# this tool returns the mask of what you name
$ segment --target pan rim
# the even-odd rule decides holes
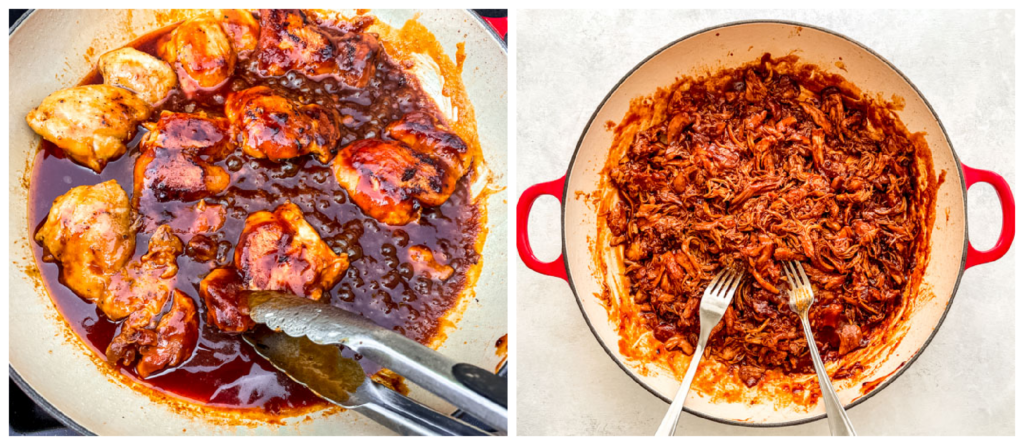
[[[670,42],[653,52],[635,65],[611,88],[596,108],[585,126],[577,143],[566,171],[561,202],[569,202],[569,181],[584,139],[588,135],[599,112],[621,85],[637,71],[661,53],[688,39],[714,30],[753,24],[777,24],[804,27],[837,37],[855,45],[881,61],[902,78],[922,100],[941,130],[956,164],[960,182],[965,216],[967,209],[967,190],[962,165],[946,129],[933,107],[917,86],[891,62],[865,45],[843,34],[819,26],[793,21],[769,19],[755,19],[729,22],[700,29]],[[590,317],[584,308],[582,299],[576,289],[569,263],[569,250],[566,241],[566,207],[563,203],[561,212],[562,257],[568,283],[588,327],[604,351],[610,356],[617,366],[635,382],[656,397],[668,403],[673,402],[649,385],[613,352],[598,334]],[[957,293],[965,269],[968,244],[968,220],[964,217],[963,243],[960,266],[948,302],[935,327],[920,348],[888,378],[870,392],[845,406],[848,410],[869,399],[887,387],[899,377],[922,355],[936,335],[948,314]],[[826,418],[826,413],[790,421],[754,423],[732,420],[711,415],[683,406],[684,411],[701,418],[729,425],[757,428],[770,428],[801,425]]]

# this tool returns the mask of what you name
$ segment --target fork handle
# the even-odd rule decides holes
[[[856,436],[853,426],[831,383],[830,377],[827,373],[817,348],[810,326],[808,318],[805,314],[801,319],[805,335],[819,383],[826,410],[828,425],[833,436]]]
[[[684,378],[672,402],[655,435],[655,436],[662,437],[672,436],[677,427],[683,406],[704,351],[706,342],[704,338],[701,338],[693,355]]]

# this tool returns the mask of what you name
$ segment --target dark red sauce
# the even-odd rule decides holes
[[[133,368],[118,367],[120,372],[161,391],[210,406],[230,408],[258,408],[273,414],[324,403],[316,395],[282,374],[257,355],[239,336],[222,333],[206,322],[205,307],[198,293],[200,280],[214,268],[230,264],[246,215],[291,201],[301,208],[305,217],[336,252],[347,252],[352,263],[341,281],[323,299],[333,305],[358,313],[425,344],[438,332],[438,322],[454,304],[466,283],[466,274],[480,259],[475,246],[481,220],[469,190],[472,173],[461,181],[453,196],[439,208],[424,209],[420,220],[405,226],[386,226],[363,214],[336,182],[329,168],[308,155],[279,164],[247,157],[238,149],[219,163],[232,175],[229,189],[206,202],[225,205],[228,214],[223,228],[207,236],[217,247],[216,259],[201,263],[186,255],[180,256],[177,288],[193,298],[200,312],[200,339],[192,358],[179,366],[140,380]],[[331,80],[313,81],[291,74],[277,78],[262,78],[249,70],[255,66],[240,61],[233,78],[216,90],[203,92],[196,100],[189,100],[178,90],[149,119],[155,122],[161,110],[192,112],[200,110],[222,117],[226,93],[262,84],[306,103],[315,102],[335,108],[354,119],[347,121],[339,147],[357,139],[378,136],[388,123],[415,109],[439,112],[414,79],[409,78],[390,57],[385,56],[378,59],[376,75],[366,88],[358,91]],[[141,128],[124,156],[109,163],[100,175],[69,160],[58,147],[44,140],[36,156],[31,185],[30,219],[36,229],[44,222],[53,200],[73,187],[116,179],[125,191],[132,194],[132,172],[138,152],[138,142],[145,130]],[[51,296],[69,325],[101,357],[121,324],[110,321],[93,304],[83,300],[60,282],[59,265],[43,261],[43,247],[34,243],[36,259]],[[408,247],[424,245],[445,257],[456,273],[445,282],[415,276],[408,260]],[[196,203],[169,202],[138,210],[161,223],[173,223],[174,217],[185,212]],[[145,36],[129,45],[155,56],[158,39],[173,30],[171,26]],[[144,228],[137,235],[135,258],[145,253],[152,230]],[[84,77],[82,84],[102,83],[102,78],[95,71]],[[366,370],[376,372],[376,366],[363,360]],[[193,235],[179,235],[187,246]]]

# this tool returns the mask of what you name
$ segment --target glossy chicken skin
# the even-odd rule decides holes
[[[237,9],[223,9],[214,11],[211,15],[220,22],[221,27],[227,36],[231,45],[239,59],[247,59],[257,47],[260,31],[260,26],[257,20],[248,11]]]
[[[381,222],[392,225],[404,225],[419,218],[419,206],[438,206],[444,203],[452,194],[459,179],[465,175],[472,163],[472,158],[464,141],[433,117],[423,112],[413,112],[386,126],[385,135],[389,140],[369,139],[357,141],[343,148],[331,164],[336,179],[348,192],[351,199],[367,214]]]
[[[340,118],[335,110],[314,104],[305,105],[275,94],[270,88],[261,86],[230,94],[224,109],[245,153],[256,158],[266,158],[276,162],[312,153],[323,163],[327,163],[340,137]]]
[[[242,293],[247,290],[238,273],[234,268],[218,268],[209,273],[200,283],[200,294],[206,306],[207,321],[222,331],[237,333],[244,332],[252,328],[255,324],[248,314],[248,305]]]
[[[133,92],[140,98],[152,106],[161,103],[178,84],[177,76],[169,64],[155,57],[130,47],[126,47],[106,53],[99,58],[98,68],[103,77],[105,84],[126,89]]]
[[[380,51],[380,43],[374,35],[360,32],[350,32],[334,38],[310,20],[299,10],[260,10],[261,29],[257,54],[258,66],[263,75],[270,76],[281,76],[292,70],[317,80],[324,77],[331,77],[357,88],[365,87],[376,71],[376,58]]]
[[[137,373],[144,378],[160,370],[180,365],[190,358],[198,342],[199,328],[197,309],[191,297],[176,289],[173,292],[172,305],[168,312],[164,314],[156,328],[156,342],[152,344],[146,344],[140,348],[141,356],[140,360],[136,367]]]
[[[149,241],[148,252],[137,261],[133,261],[113,275],[106,291],[100,299],[96,301],[98,307],[112,320],[119,320],[148,307],[151,316],[156,316],[163,309],[163,304],[174,285],[177,272],[177,258],[184,252],[181,240],[173,234],[170,226],[162,225],[154,232]]]
[[[401,144],[387,142],[377,139],[364,139],[352,143],[342,149],[332,163],[331,167],[337,181],[348,193],[350,199],[368,215],[388,225],[404,225],[419,218],[419,202],[430,205],[439,205],[451,194],[454,184],[448,187],[443,165],[432,157],[424,155]]]
[[[134,253],[137,227],[127,195],[114,179],[97,185],[75,187],[55,200],[49,212],[47,219],[34,238],[43,245],[50,256],[61,264],[61,281],[82,298],[95,302],[101,300],[113,274],[122,269]]]
[[[388,138],[401,142],[419,152],[434,156],[443,162],[448,173],[456,177],[456,180],[464,175],[471,166],[472,159],[466,143],[458,136],[432,116],[425,112],[417,111],[404,115],[400,120],[390,123],[384,131]]]
[[[173,66],[176,71],[183,91],[191,98],[197,90],[215,88],[227,81],[234,71],[237,55],[231,45],[229,38],[216,18],[205,15],[186,20],[158,44],[158,55]]]
[[[121,327],[121,331],[107,348],[108,362],[130,366],[137,358],[136,371],[140,377],[145,378],[163,369],[180,365],[190,358],[198,342],[199,331],[197,309],[192,299],[179,290],[175,289],[167,297],[160,300],[165,304],[170,298],[172,307],[161,317],[148,317],[150,312],[142,310],[132,314]]]
[[[314,300],[319,300],[323,292],[335,286],[349,265],[347,254],[335,254],[303,216],[301,210],[294,204],[286,202],[272,212],[262,211],[250,214],[245,221],[245,226],[235,249],[235,265],[247,290],[278,290],[285,291]]]
[[[134,170],[134,188],[133,203],[137,209],[144,209],[154,202],[179,201],[194,201],[215,195],[226,189],[230,181],[230,176],[223,168],[212,164],[227,155],[233,147],[227,121],[222,118],[211,118],[191,114],[164,112],[140,144],[141,153],[137,159]]]
[[[108,361],[129,366],[139,357],[136,371],[143,378],[166,367],[178,365],[191,355],[198,338],[198,320],[194,303],[188,296],[175,289],[178,269],[176,260],[183,252],[182,241],[172,233],[170,226],[162,225],[152,235],[147,253],[114,276],[105,296],[97,303],[107,316],[115,320],[127,317],[120,331],[107,348]],[[163,313],[170,299],[171,308]]]
[[[148,103],[130,91],[109,85],[86,85],[60,90],[46,97],[38,107],[29,112],[26,118],[28,125],[45,139],[60,147],[75,162],[100,172],[109,161],[125,153],[127,148],[125,144],[135,134],[137,124],[150,116],[151,109]]]

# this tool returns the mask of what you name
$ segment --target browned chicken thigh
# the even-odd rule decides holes
[[[163,303],[174,285],[177,272],[177,258],[184,252],[181,240],[173,234],[169,226],[162,224],[150,238],[148,252],[137,261],[133,261],[113,275],[106,291],[96,302],[98,307],[112,320],[119,320],[145,308],[150,304],[155,304],[154,308],[149,306],[150,316],[157,316],[163,307]]]
[[[249,11],[237,9],[223,9],[214,11],[211,15],[219,21],[223,30],[228,37],[232,47],[240,59],[247,59],[257,47],[260,31],[260,27],[258,22]]]
[[[129,366],[137,360],[136,371],[142,379],[163,369],[180,365],[191,356],[197,344],[199,332],[196,307],[192,299],[178,289],[174,289],[158,301],[153,299],[144,309],[134,313],[122,324],[120,333],[112,340],[106,352],[109,362]],[[160,305],[156,312],[160,312],[170,299],[171,307],[162,317],[153,316],[149,309]]]
[[[301,210],[294,204],[288,202],[279,206],[274,212],[262,211],[248,215],[239,241],[235,249],[235,266],[248,290],[278,290],[285,291],[314,300],[319,300],[323,293],[335,285],[349,265],[347,253],[335,254],[303,216]]]
[[[385,133],[388,138],[402,142],[417,151],[434,156],[443,162],[449,174],[454,175],[457,179],[462,177],[471,165],[472,159],[466,143],[458,136],[428,113],[420,111],[405,114],[400,120],[393,122],[386,127]]]
[[[270,88],[261,86],[230,94],[224,109],[235,133],[239,135],[239,140],[245,153],[256,158],[267,158],[276,162],[312,153],[323,163],[328,162],[340,137],[340,118],[335,110],[314,104],[305,105],[275,94]]]
[[[134,253],[137,227],[127,195],[114,179],[97,185],[75,187],[55,200],[49,212],[47,219],[34,238],[43,245],[50,256],[61,264],[61,281],[82,298],[95,302],[101,300],[113,274],[122,269]]]
[[[198,337],[198,322],[194,303],[189,297],[174,288],[177,280],[177,259],[183,252],[182,241],[172,233],[170,226],[164,225],[159,227],[150,239],[149,250],[138,261],[134,261],[113,277],[105,295],[97,304],[109,318],[116,320],[127,317],[120,330],[107,348],[107,357],[110,362],[119,362],[126,366],[133,364],[137,356],[142,357],[135,369],[142,378],[169,366],[176,366],[189,356],[194,348]],[[163,313],[170,299],[171,309]]]
[[[417,152],[404,145],[376,139],[364,139],[352,143],[342,149],[332,163],[332,169],[336,179],[347,191],[351,199],[368,215],[384,223],[392,225],[404,225],[419,218],[418,202],[427,205],[441,205],[454,190],[455,180],[447,174],[441,162],[430,156]]]
[[[444,203],[452,194],[459,179],[467,172],[472,160],[465,142],[429,115],[416,111],[387,126],[386,136],[394,141],[371,139],[357,141],[343,148],[332,163],[332,169],[337,180],[348,192],[352,200],[366,213],[379,221],[393,225],[404,225],[419,218],[418,206],[438,206]]]
[[[158,43],[158,55],[174,67],[183,91],[191,98],[197,90],[216,88],[225,82],[233,73],[239,56],[245,57],[253,51],[259,27],[252,15],[246,11],[238,10],[219,10],[214,13],[198,16],[185,21]]]
[[[353,87],[363,88],[374,75],[376,68],[376,58],[380,51],[380,44],[375,35],[359,32],[349,32],[335,38],[311,21],[299,10],[260,10],[261,29],[257,53],[258,66],[262,74],[269,76],[281,76],[292,70],[316,80],[326,77],[332,77]]]
[[[144,378],[160,370],[180,365],[190,358],[198,342],[199,332],[198,318],[196,305],[190,297],[179,290],[175,288],[170,309],[161,318],[156,328],[156,343],[148,343],[140,347],[141,358],[136,367],[137,373]]]
[[[183,91],[190,97],[198,90],[214,88],[225,82],[233,73],[237,59],[237,55],[231,46],[229,38],[215,18],[207,16],[200,16],[185,21],[159,43],[158,50],[159,56],[175,68]]]
[[[162,102],[178,84],[177,76],[171,67],[165,62],[155,57],[130,47],[126,47],[107,53],[100,57],[98,64],[98,68],[103,77],[105,84],[126,89],[133,92],[140,98],[152,106]]]
[[[255,324],[248,314],[248,305],[242,293],[247,290],[236,269],[232,268],[218,268],[209,273],[200,283],[200,294],[206,306],[207,321],[222,331],[235,333],[244,332],[252,328]]]
[[[38,107],[29,112],[26,118],[28,125],[45,139],[59,147],[76,162],[100,173],[107,162],[124,154],[127,149],[125,142],[134,135],[138,124],[150,115],[151,109],[148,103],[126,89],[108,85],[85,85],[59,90],[46,97]]]
[[[141,153],[137,159],[134,170],[134,188],[133,203],[146,219],[147,230],[153,230],[155,213],[146,210],[156,203],[171,201],[195,201],[215,195],[226,189],[230,181],[230,176],[224,168],[211,164],[227,155],[233,147],[227,119],[180,113],[164,112],[140,143]]]

